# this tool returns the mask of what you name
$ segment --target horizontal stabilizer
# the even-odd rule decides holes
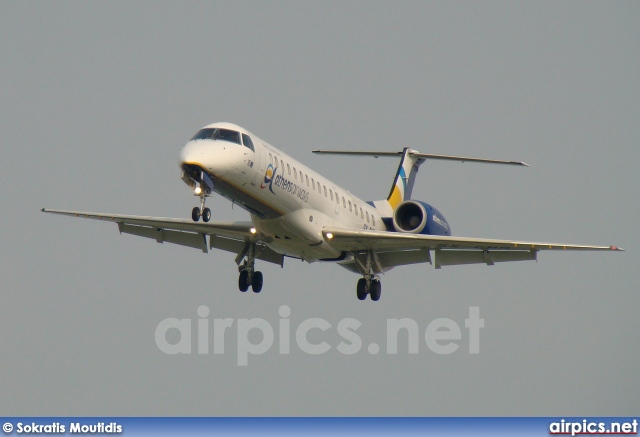
[[[407,154],[417,159],[430,159],[447,160],[463,162],[475,162],[482,163],[501,164],[523,166],[530,166],[523,162],[514,161],[498,160],[479,158],[475,158],[456,156],[429,154],[421,153],[414,150],[410,150]],[[397,157],[402,155],[404,151],[392,152],[355,151],[344,151],[316,150],[311,151],[316,154],[348,155],[355,156],[371,156],[376,158],[381,157]]]

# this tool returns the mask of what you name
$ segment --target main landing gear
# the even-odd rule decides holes
[[[378,301],[380,298],[382,289],[380,279],[368,277],[364,277],[358,280],[357,287],[357,296],[359,300],[365,300],[368,293],[370,296],[372,301]]]
[[[249,243],[246,252],[246,258],[238,268],[240,273],[239,274],[238,287],[241,292],[246,292],[250,285],[254,293],[260,293],[263,286],[263,274],[259,271],[255,271],[255,255],[256,243]],[[241,254],[243,258],[245,255]]]
[[[240,270],[240,273],[238,282],[239,290],[242,292],[246,292],[250,285],[254,293],[260,293],[262,289],[263,283],[263,274],[259,271],[251,272],[248,270]]]
[[[377,301],[380,299],[382,290],[381,283],[378,276],[374,273],[374,264],[376,267],[378,272],[382,272],[382,267],[376,254],[372,251],[367,251],[364,265],[357,257],[356,261],[363,276],[357,283],[357,296],[360,301],[365,300],[368,294],[370,296],[372,301]]]

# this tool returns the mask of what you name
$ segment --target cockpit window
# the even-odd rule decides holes
[[[253,151],[255,151],[253,143],[251,139],[248,135],[244,134],[242,134],[242,138],[244,145]]]
[[[191,140],[199,140],[203,139],[220,140],[232,142],[239,144],[241,144],[240,140],[240,136],[239,132],[234,131],[226,129],[214,128],[207,128],[199,131]]]

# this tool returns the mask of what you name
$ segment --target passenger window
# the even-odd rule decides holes
[[[291,168],[289,164],[287,164],[287,166],[288,174],[291,175]]]
[[[327,191],[326,186],[323,185],[323,188],[325,197],[327,197]]]
[[[350,200],[348,201],[350,213],[352,210],[352,204]]]
[[[360,206],[360,214],[362,219],[364,219],[364,215],[363,210]]]
[[[293,170],[294,178],[297,179],[297,172],[295,167],[293,167]]]
[[[329,192],[330,194],[330,200],[333,201],[333,192],[330,188]]]
[[[314,178],[311,178],[312,188],[314,191],[315,189],[315,182]]]
[[[305,175],[306,183],[308,187],[309,185],[309,179],[308,175]]]
[[[375,225],[375,217],[372,213],[372,221],[374,227]]]
[[[356,216],[358,216],[358,208],[354,203],[354,211]]]
[[[366,213],[366,219],[368,223],[370,220],[368,210]]]
[[[303,172],[301,170],[300,172],[300,181],[303,182],[304,182]]]
[[[336,203],[339,207],[340,204],[339,197],[337,193],[336,193],[335,197]]]
[[[342,197],[343,208],[347,209],[346,208],[346,202],[344,197]]]
[[[253,151],[255,151],[255,149],[253,143],[251,139],[248,135],[244,134],[242,134],[242,138],[244,145]]]

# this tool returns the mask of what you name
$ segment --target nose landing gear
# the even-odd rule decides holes
[[[202,216],[203,222],[209,222],[211,218],[211,210],[205,206],[206,195],[200,195],[201,203],[200,207],[194,207],[192,210],[192,220],[197,223]]]
[[[209,222],[211,218],[211,210],[205,207],[206,198],[211,196],[211,189],[203,182],[204,188],[199,184],[196,185],[195,191],[195,195],[200,197],[200,207],[194,207],[191,214],[193,222],[198,222],[201,216],[204,222]],[[203,181],[205,179],[204,172],[201,172],[201,177]]]

